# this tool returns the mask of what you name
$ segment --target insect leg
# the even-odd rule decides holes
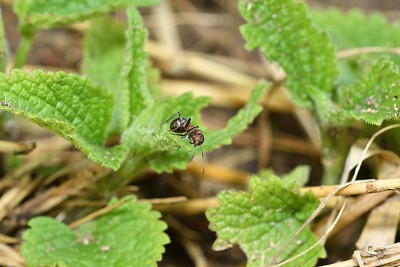
[[[178,112],[174,114],[161,124],[160,127],[164,125],[166,123],[170,121],[172,120],[170,119],[172,119],[177,115],[179,115],[179,118],[182,119],[181,113],[179,112]]]
[[[194,126],[194,127],[190,129],[190,130],[186,133],[190,135],[194,130],[199,129],[199,126]]]
[[[190,117],[185,124],[184,128],[185,127],[186,128],[190,125],[191,119]]]
[[[172,136],[173,135],[181,136],[182,138],[186,137],[188,133],[180,133],[172,132]]]

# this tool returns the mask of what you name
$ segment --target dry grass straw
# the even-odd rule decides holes
[[[358,187],[361,185],[360,191],[365,190],[365,194],[371,192],[371,186],[364,186],[367,184],[363,181],[355,181],[359,172],[362,162],[366,159],[367,153],[373,142],[378,136],[391,129],[400,127],[400,124],[395,124],[386,127],[380,130],[373,135],[368,142],[360,156],[353,175],[350,181],[344,184],[338,186],[328,194],[328,196],[321,202],[319,206],[312,214],[303,225],[303,226],[299,228],[293,237],[284,245],[279,253],[273,259],[277,259],[286,248],[295,240],[302,230],[312,222],[315,218],[325,207],[328,201],[341,190],[343,190],[351,185]],[[342,215],[347,203],[347,199],[346,198],[342,205],[338,207],[332,214],[331,219],[328,224],[325,232],[315,244],[306,250],[299,254],[285,261],[278,264],[272,265],[275,267],[279,266],[283,266],[288,263],[307,253],[313,249],[320,244],[324,243],[331,232],[335,227]],[[352,168],[346,163],[346,167],[342,175],[342,182],[346,180]],[[385,187],[382,189],[389,190],[396,190],[396,188],[400,188],[397,184],[390,184],[397,187]],[[376,185],[378,181],[373,181],[373,185]]]

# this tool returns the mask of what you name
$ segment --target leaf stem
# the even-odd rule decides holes
[[[342,172],[345,156],[348,149],[346,145],[346,139],[347,129],[342,127],[335,128],[326,128],[321,131],[322,150],[324,171],[322,182],[323,185],[328,185],[335,184],[339,182],[341,172]]]
[[[14,62],[14,64],[13,68],[22,68],[22,67],[24,64],[28,55],[33,39],[34,34],[31,35],[23,35],[20,42],[18,47],[17,50]]]
[[[122,186],[127,184],[128,183],[138,175],[146,166],[146,160],[139,156],[132,156],[134,157],[129,157],[122,165],[120,169],[119,169],[117,173],[117,177],[118,181],[116,181],[116,188],[119,188],[118,189]]]

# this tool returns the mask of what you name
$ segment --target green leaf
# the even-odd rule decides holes
[[[298,166],[288,174],[282,175],[281,179],[284,186],[285,185],[286,186],[292,183],[296,183],[299,187],[305,186],[309,179],[310,171],[310,167],[306,165],[302,165]],[[275,175],[274,171],[271,169],[264,169],[259,172],[257,176],[261,178],[267,178],[273,175]]]
[[[333,91],[333,86],[338,73],[335,49],[330,43],[326,35],[315,28],[307,16],[306,9],[303,2],[288,0],[253,0],[243,1],[240,1],[240,12],[248,23],[241,27],[241,31],[244,37],[247,41],[247,48],[250,49],[260,48],[263,53],[269,60],[278,62],[286,72],[288,76],[287,81],[287,86],[291,93],[294,102],[299,105],[305,107],[313,107],[313,94],[308,90],[313,87],[330,96]]]
[[[168,139],[175,138],[175,145],[167,147],[168,151],[163,152],[159,157],[155,157],[150,161],[150,165],[155,171],[160,172],[164,171],[171,172],[174,168],[179,169],[184,169],[194,152],[199,153],[201,149],[205,152],[213,150],[223,145],[231,144],[232,138],[241,132],[252,122],[262,109],[262,108],[258,103],[263,97],[267,88],[267,83],[261,83],[256,86],[251,95],[249,100],[243,108],[233,117],[229,120],[227,126],[220,130],[214,131],[210,131],[200,124],[199,123],[198,115],[191,115],[190,109],[196,106],[196,114],[198,114],[198,111],[208,103],[208,99],[203,99],[203,103],[199,101],[197,105],[189,99],[180,98],[178,105],[182,105],[182,109],[178,109],[185,118],[192,118],[192,125],[201,125],[198,127],[202,130],[205,140],[201,148],[202,149],[196,148],[189,144],[187,137],[184,138],[170,135]],[[170,105],[170,107],[165,109],[169,109],[170,114],[173,114],[174,105]],[[177,147],[183,147],[178,150]],[[169,118],[165,115],[165,119]],[[171,148],[176,147],[171,150]]]
[[[311,169],[309,166],[305,165],[302,165],[298,166],[288,174],[282,176],[282,182],[284,185],[288,185],[292,183],[296,183],[299,187],[306,186],[304,185],[308,182]]]
[[[355,84],[342,89],[340,92],[340,104],[342,105],[343,113],[349,117],[358,120],[362,120],[368,123],[376,125],[381,125],[383,121],[399,118],[400,100],[400,71],[398,66],[391,61],[382,59],[377,62],[370,73],[366,77]]]
[[[125,37],[123,25],[108,17],[104,16],[91,20],[91,26],[85,35],[84,44],[84,52],[82,68],[84,73],[92,80],[99,83],[109,89],[110,93],[113,94],[117,91],[119,76],[122,68],[122,64],[124,56]]]
[[[108,93],[106,89],[76,75],[62,72],[53,73],[36,70],[29,74],[21,70],[13,70],[9,76],[0,73],[0,98],[1,104],[0,108],[8,111],[16,115],[22,116],[38,124],[51,130],[69,140],[78,148],[90,158],[107,167],[118,169],[126,153],[125,149],[119,146],[108,149],[104,147],[105,134],[109,123],[112,110],[114,105],[112,96]]]
[[[238,134],[245,129],[247,125],[253,121],[262,108],[258,103],[264,95],[267,88],[267,83],[260,83],[253,91],[248,103],[228,123],[227,127],[221,130],[211,132],[201,125],[199,111],[209,103],[210,99],[205,97],[193,98],[191,94],[187,93],[182,95],[175,99],[169,97],[163,102],[157,103],[145,109],[135,118],[130,126],[124,133],[122,137],[122,144],[130,149],[130,154],[121,171],[121,176],[130,175],[130,177],[140,169],[148,164],[152,169],[158,172],[170,172],[174,169],[184,169],[194,152],[198,152],[202,149],[205,151],[210,151],[222,145],[229,144],[234,136]],[[205,141],[201,148],[196,148],[190,144],[187,136],[182,137],[173,134],[169,129],[170,122],[163,124],[170,117],[178,112],[181,113],[183,117],[192,119],[192,124],[198,126],[202,130],[205,137]]]
[[[101,15],[117,9],[123,8],[132,5],[139,6],[159,4],[159,0],[73,0],[75,1],[67,0],[50,1],[40,0],[16,0],[14,7],[14,11],[18,16],[21,23],[20,27],[23,34],[30,35],[39,29],[46,29],[59,27]]]
[[[90,223],[79,232],[74,232],[64,224],[48,217],[38,217],[33,219],[28,223],[31,228],[24,233],[23,237],[24,241],[21,247],[21,255],[26,258],[28,267],[43,266],[58,266],[67,267],[82,266],[115,267],[138,266],[157,266],[156,261],[161,260],[161,255],[165,251],[164,245],[170,242],[164,231],[167,227],[165,223],[159,220],[161,214],[150,210],[150,203],[138,203],[134,198],[127,203],[102,216],[94,222]],[[114,204],[118,201],[112,201],[110,205]]]
[[[3,20],[0,11],[0,70],[1,72],[5,72],[6,67],[9,54],[9,52],[6,38],[5,37],[4,29],[3,24]],[[1,12],[1,8],[0,10]]]
[[[278,177],[270,176],[267,180],[254,177],[249,180],[249,188],[247,192],[235,191],[234,190],[223,192],[218,195],[219,207],[208,209],[206,215],[210,223],[210,229],[217,232],[217,239],[212,247],[216,250],[222,250],[238,244],[245,253],[248,259],[248,266],[270,266],[274,257],[303,224],[318,205],[318,199],[310,192],[301,194],[295,184],[285,187]],[[283,252],[278,259],[277,263],[288,259],[304,251],[317,241],[310,229],[306,227],[301,233]],[[318,257],[324,257],[325,253],[322,247],[318,246],[303,256],[285,265],[286,266],[315,266]]]
[[[314,24],[320,29],[325,31],[335,45],[340,49],[345,49],[357,47],[379,46],[380,47],[397,47],[400,43],[400,23],[389,23],[385,16],[383,14],[376,12],[366,15],[363,11],[356,9],[345,12],[334,8],[319,10],[314,10],[310,12],[310,15]]]
[[[326,32],[334,44],[341,50],[360,47],[400,47],[400,23],[389,23],[383,14],[376,12],[367,15],[360,10],[356,9],[345,12],[332,8],[331,9],[317,10],[311,12],[310,14],[315,25],[322,30]],[[372,63],[383,53],[372,53],[353,56],[348,58],[342,59],[339,64],[340,72],[338,80],[340,86],[351,84],[371,71]],[[400,58],[398,55],[388,54],[386,55],[396,63],[400,65]]]
[[[113,134],[118,134],[123,132],[136,116],[146,108],[154,104],[154,98],[159,98],[159,92],[155,86],[158,76],[156,72],[149,66],[147,53],[145,51],[145,45],[148,36],[148,32],[143,26],[141,17],[138,11],[134,8],[128,8],[128,28],[125,34],[122,25],[108,18],[104,18],[93,20],[93,25],[87,35],[85,45],[85,63],[84,65],[85,73],[94,80],[108,87],[116,100],[116,104],[109,131]],[[110,34],[103,34],[107,32]]]
[[[152,106],[142,111],[136,118],[128,129],[124,133],[122,137],[122,143],[126,146],[130,148],[130,154],[128,159],[124,166],[136,166],[138,162],[147,161],[151,168],[158,172],[167,171],[171,172],[175,168],[183,169],[192,155],[193,147],[189,142],[188,137],[182,137],[172,134],[169,129],[170,122],[163,124],[170,116],[179,112],[186,118],[192,118],[193,124],[199,122],[199,115],[200,109],[206,106],[211,100],[207,97],[194,98],[190,93],[186,93],[175,99],[171,97],[167,98],[165,102],[156,103]]]
[[[144,109],[153,105],[154,101],[153,97],[149,89],[148,76],[148,59],[147,54],[145,51],[145,44],[147,40],[148,33],[146,29],[143,28],[142,19],[138,11],[133,8],[128,8],[128,19],[129,27],[126,34],[127,39],[123,67],[121,74],[121,85],[120,92],[117,97],[117,114],[119,114],[121,120],[120,129],[124,130],[127,126],[131,124],[133,119],[141,113]]]
[[[124,58],[125,36],[125,29],[123,25],[108,17],[101,17],[93,20],[91,26],[85,37],[84,48],[84,55],[83,68],[86,75],[94,81],[98,82],[108,88],[110,93],[114,95],[116,102],[110,124],[109,131],[110,135],[122,133],[121,126],[120,127],[122,113],[124,112],[126,117],[129,117],[127,106],[122,106],[124,97],[121,92],[120,75],[123,65]]]
[[[268,85],[267,83],[263,82],[256,86],[253,90],[248,102],[246,104],[236,115],[229,120],[227,126],[223,129],[211,132],[204,130],[205,138],[206,138],[203,147],[204,151],[210,151],[215,149],[223,145],[231,144],[233,138],[245,129],[256,117],[261,111],[262,107],[258,104],[265,95]]]

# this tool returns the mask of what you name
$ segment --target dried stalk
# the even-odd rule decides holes
[[[400,124],[394,124],[381,129],[378,131],[370,138],[361,155],[355,169],[354,173],[350,182],[343,185],[339,186],[331,192],[319,206],[311,215],[306,221],[273,258],[271,262],[273,263],[277,261],[276,260],[282,253],[296,238],[305,228],[306,226],[310,224],[326,205],[329,200],[337,193],[352,184],[356,183],[361,184],[359,181],[355,181],[359,172],[362,163],[367,153],[373,142],[378,136],[391,129],[400,127]],[[326,239],[337,223],[341,216],[346,205],[346,198],[344,202],[338,212],[336,217],[330,225],[328,226],[326,231],[322,237],[313,245],[306,250],[291,258],[285,261],[278,264],[274,265],[274,267],[282,266],[298,258],[307,253],[313,249],[318,245],[325,242]],[[369,186],[365,187],[368,193],[371,190],[379,190],[378,187],[375,187],[376,183],[381,181],[377,181],[373,183],[366,182]],[[397,187],[388,186],[384,191],[387,190],[392,190]],[[391,179],[387,180],[390,185]],[[396,185],[400,187],[400,184]]]
[[[322,267],[351,267],[355,266],[366,267],[379,267],[400,266],[400,243],[396,243],[394,244],[380,247],[372,246],[365,250],[358,250],[354,251],[353,255],[353,259],[347,261],[321,266]]]
[[[340,51],[336,54],[338,59],[342,59],[353,56],[361,54],[380,53],[389,53],[393,54],[400,55],[400,48],[384,47],[360,47],[356,48],[348,49]]]
[[[24,154],[28,153],[33,150],[36,146],[37,145],[33,142],[25,143],[17,143],[6,141],[0,141],[0,153],[9,154]]]

